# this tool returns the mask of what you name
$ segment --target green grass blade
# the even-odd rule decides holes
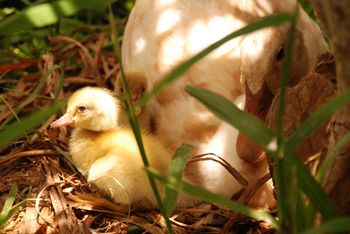
[[[186,91],[200,101],[210,110],[220,118],[235,127],[252,140],[266,149],[268,144],[272,141],[273,137],[272,133],[262,121],[253,116],[238,109],[234,104],[222,97],[210,91],[190,87],[186,87]],[[315,207],[318,208],[325,217],[333,217],[337,214],[333,204],[324,192],[319,184],[317,183],[308,170],[296,156],[293,155],[289,157],[286,157],[290,163],[296,166],[298,176],[301,187],[311,200]]]
[[[12,207],[15,200],[16,195],[18,190],[18,187],[17,183],[13,181],[12,184],[12,186],[10,190],[7,198],[2,209],[0,216],[0,227],[2,227],[7,220],[11,217],[13,212],[10,211],[12,211]]]
[[[297,233],[297,224],[299,223],[298,219],[302,219],[305,217],[299,217],[296,215],[297,211],[298,199],[298,194],[300,189],[298,186],[298,181],[300,178],[297,174],[297,170],[296,166],[290,163],[283,159],[277,157],[274,161],[276,164],[275,175],[274,173],[276,184],[276,189],[278,196],[277,198],[278,202],[278,215],[280,224],[284,230],[288,230],[292,233]]]
[[[121,55],[121,51],[119,43],[119,36],[117,31],[115,27],[116,23],[112,10],[110,5],[109,8],[109,21],[112,33],[111,37],[112,37],[114,51],[117,56],[119,60],[119,66],[121,74],[124,99],[124,103],[126,108],[127,113],[129,122],[133,132],[140,152],[141,158],[146,169],[149,167],[149,162],[145,150],[143,142],[139,125],[135,113],[135,109],[131,100],[131,96],[126,77],[124,71],[123,67],[123,63]],[[175,233],[171,224],[167,211],[164,206],[162,202],[160,194],[156,185],[155,180],[150,173],[146,173],[150,182],[151,187],[160,210],[165,220],[169,233],[171,234]]]
[[[6,18],[0,22],[0,35],[6,35],[36,27],[42,27],[50,25],[58,22],[59,18],[63,16],[70,16],[76,14],[79,10],[86,9],[91,9],[106,6],[116,0],[88,0],[90,1],[82,0],[61,0],[48,3],[39,4],[31,6],[27,8],[22,11],[12,15]]]
[[[235,38],[255,31],[267,27],[272,26],[276,26],[291,20],[291,15],[287,14],[276,14],[278,15],[273,15],[265,17],[242,28],[226,36],[214,43],[209,46],[186,61],[178,66],[169,74],[158,83],[154,87],[147,95],[145,95],[141,101],[141,105],[144,106],[147,102],[149,100],[163,90],[163,89],[177,78],[183,74],[194,64],[198,61],[206,56],[214,50],[218,48],[222,45],[231,40]]]
[[[283,118],[285,107],[285,103],[286,93],[289,77],[290,69],[292,61],[294,43],[295,39],[296,31],[296,23],[298,14],[298,10],[296,10],[296,12],[292,15],[291,20],[291,24],[287,43],[285,60],[283,64],[281,79],[280,88],[280,92],[278,105],[277,120],[277,132],[278,140],[283,137],[283,127],[284,123]]]
[[[191,87],[187,86],[185,89],[187,93],[194,97],[198,100],[203,104],[212,112],[218,117],[231,125],[239,130],[240,132],[259,145],[267,149],[267,146],[272,140],[274,136],[271,130],[261,120],[256,117],[241,110],[237,107],[231,102],[225,98],[214,93],[208,90]]]
[[[302,190],[308,197],[310,201],[315,208],[320,211],[324,219],[324,220],[328,220],[337,216],[337,210],[334,204],[331,200],[326,194],[323,190],[321,186],[311,174],[310,172],[298,157],[293,153],[291,153],[285,157],[286,161],[292,164],[296,167],[297,171],[298,181],[299,185]]]
[[[213,203],[217,205],[225,207],[242,214],[253,218],[257,220],[262,220],[273,227],[273,228],[277,229],[279,228],[274,218],[267,212],[259,210],[255,210],[248,208],[243,205],[239,203],[210,192],[204,189],[199,187],[182,181],[173,177],[167,177],[161,176],[158,172],[151,168],[147,168],[147,171],[154,177],[169,187],[176,190],[181,191],[205,201]]]
[[[44,121],[59,110],[59,109],[63,107],[65,103],[63,102],[58,102],[54,104],[29,116],[30,117],[24,118],[21,122],[17,122],[6,126],[0,130],[0,147],[1,147],[20,137]]]
[[[310,218],[312,221],[314,217],[312,213],[311,218],[310,217],[309,209],[311,206],[306,203],[306,201],[305,197],[301,191],[298,191],[297,198],[297,202],[296,206],[297,206],[296,212],[296,216],[297,224],[296,223],[297,231],[299,232],[303,230],[305,230],[312,225],[313,225],[313,222],[310,222]]]
[[[194,147],[190,145],[186,144],[182,144],[177,150],[174,155],[171,162],[170,166],[168,170],[168,175],[169,177],[173,177],[179,180],[183,179],[182,178],[183,172],[185,168],[187,160],[190,156],[192,153]],[[176,205],[177,196],[178,194],[176,190],[166,187],[163,203],[168,215],[175,209]]]
[[[350,217],[339,217],[341,218],[336,218],[328,221],[318,227],[315,227],[306,231],[301,233],[302,234],[314,234],[331,233],[335,233],[346,232],[350,231]]]
[[[12,116],[11,116],[4,121],[1,126],[2,127],[11,122],[21,110],[29,104],[34,100],[36,96],[42,88],[49,76],[55,69],[59,69],[61,72],[60,80],[59,85],[56,91],[55,92],[55,99],[56,101],[58,97],[61,90],[63,86],[64,73],[63,69],[59,66],[57,65],[53,65],[44,75],[38,84],[30,95],[15,109],[15,111]]]
[[[296,31],[296,24],[298,13],[298,5],[295,11],[292,15],[290,29],[288,35],[288,39],[286,49],[286,54],[283,65],[280,84],[280,92],[278,105],[276,125],[277,125],[277,150],[276,154],[277,158],[275,161],[275,177],[278,199],[277,198],[278,206],[279,220],[284,227],[285,230],[288,230],[292,233],[296,233],[297,224],[296,210],[298,187],[296,182],[296,178],[292,178],[295,174],[294,167],[287,165],[284,159],[285,149],[283,132],[284,126],[283,116],[284,116],[286,93],[289,77],[290,69],[292,61],[294,43]]]
[[[330,118],[332,114],[341,108],[350,103],[350,90],[348,90],[343,93],[329,101],[323,105],[294,132],[287,140],[286,145],[286,149],[293,149],[302,142],[318,127],[325,121]]]
[[[335,157],[340,151],[343,146],[350,141],[350,133],[347,133],[338,141],[330,153],[326,156],[319,169],[316,175],[316,178],[318,182],[322,182],[327,171],[330,167]]]

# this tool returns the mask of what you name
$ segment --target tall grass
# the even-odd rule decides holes
[[[235,106],[228,100],[212,92],[192,87],[186,87],[186,91],[201,102],[218,117],[235,127],[243,134],[264,148],[276,163],[276,170],[275,177],[278,194],[278,217],[274,218],[269,213],[250,209],[242,205],[182,181],[181,177],[184,167],[184,162],[191,152],[192,148],[185,144],[178,150],[170,167],[168,176],[162,176],[150,167],[144,149],[139,127],[130,98],[124,73],[122,68],[123,85],[129,119],[138,143],[144,164],[147,170],[156,199],[167,223],[169,233],[174,233],[168,216],[174,208],[174,200],[178,190],[205,200],[236,211],[256,219],[266,221],[280,233],[306,233],[339,232],[350,231],[350,217],[339,217],[334,205],[322,189],[320,182],[333,157],[325,161],[317,181],[311,174],[297,156],[293,154],[293,149],[315,130],[322,123],[337,110],[350,102],[350,90],[344,93],[325,104],[298,128],[289,138],[282,135],[284,102],[285,92],[287,84],[293,44],[297,11],[290,14],[282,14],[266,17],[230,34],[211,45],[177,67],[158,84],[142,101],[143,105],[188,70],[191,66],[214,50],[232,39],[266,27],[277,26],[283,23],[289,23],[291,26],[281,84],[280,104],[278,114],[278,127],[277,132],[273,132],[258,118],[242,111]],[[57,23],[60,17],[75,14],[78,10],[95,6],[101,3],[101,0],[91,0],[87,6],[82,0],[61,1],[39,4],[28,8],[0,22],[0,34],[6,35],[32,28],[45,26],[50,24]],[[62,102],[37,113],[19,123],[4,126],[0,133],[0,146],[7,144],[31,129],[61,107]],[[56,9],[50,17],[38,24],[31,12],[42,13],[46,7]],[[166,195],[163,201],[155,184],[155,180],[159,180],[167,186]],[[120,57],[117,30],[111,27],[116,54]],[[315,216],[316,212],[321,214],[324,223],[317,226]],[[115,26],[114,17],[110,15],[110,24]],[[104,0],[102,4],[108,4],[113,1]],[[277,144],[277,148],[271,148],[271,143]],[[12,203],[12,196],[9,197],[7,204]],[[69,4],[70,9],[65,8]]]

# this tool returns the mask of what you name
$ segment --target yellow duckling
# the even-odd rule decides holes
[[[139,70],[126,70],[125,75],[128,83],[128,87],[131,95],[132,102],[134,106],[136,115],[142,130],[149,132],[154,130],[154,124],[152,111],[151,107],[152,103],[148,103],[145,107],[141,108],[141,104],[140,103],[141,99],[145,93],[148,89],[148,80],[145,74]],[[124,91],[122,83],[122,78],[120,73],[119,73],[116,80],[115,88],[117,97],[119,100],[123,100],[124,95]],[[121,126],[128,126],[129,122],[126,114],[125,107],[123,104],[124,111],[119,112],[119,122]]]
[[[133,134],[129,128],[122,128],[118,126],[118,114],[121,110],[117,99],[106,89],[91,87],[85,87],[75,92],[68,100],[67,111],[62,117],[52,123],[51,127],[56,127],[72,125],[75,127],[72,133],[69,144],[69,148],[72,159],[76,166],[101,192],[109,196],[114,202],[140,208],[155,208],[157,205],[142,162],[138,147]],[[150,165],[165,176],[172,156],[159,139],[151,135],[144,134],[143,137],[144,144]],[[178,202],[178,206],[185,206],[192,205],[191,199],[180,196]],[[163,187],[158,183],[158,188],[162,191]]]

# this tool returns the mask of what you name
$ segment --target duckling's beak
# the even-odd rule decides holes
[[[53,128],[61,127],[65,126],[69,126],[74,124],[74,122],[71,116],[67,113],[65,114],[55,121],[50,124],[50,127]]]

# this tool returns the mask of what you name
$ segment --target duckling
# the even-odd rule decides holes
[[[123,128],[118,126],[118,114],[121,110],[118,100],[113,96],[111,92],[105,89],[93,87],[85,87],[75,92],[68,100],[66,113],[57,120],[50,124],[52,128],[71,125],[75,127],[72,133],[69,143],[69,149],[73,162],[82,173],[87,176],[88,181],[92,183],[104,194],[110,197],[114,202],[139,208],[146,209],[158,207],[148,180],[135,138],[132,132],[129,128]],[[170,152],[164,145],[161,140],[150,134],[142,134],[143,140],[150,166],[158,170],[162,175],[166,175],[169,164],[172,156]],[[179,195],[178,206],[184,206],[193,205],[192,200],[188,197]],[[162,191],[164,186],[157,184],[158,188]]]
[[[126,70],[125,75],[128,83],[128,87],[131,95],[131,100],[134,106],[136,115],[141,129],[146,132],[152,132],[154,129],[154,125],[152,117],[153,116],[152,109],[152,103],[148,103],[145,107],[141,108],[140,101],[143,96],[148,89],[148,82],[147,78],[144,73],[138,70]],[[126,109],[122,100],[124,99],[124,93],[121,74],[119,73],[116,80],[115,87],[115,91],[118,98],[122,104],[124,111],[119,111],[118,121],[121,126],[129,126],[129,122],[126,113]]]

